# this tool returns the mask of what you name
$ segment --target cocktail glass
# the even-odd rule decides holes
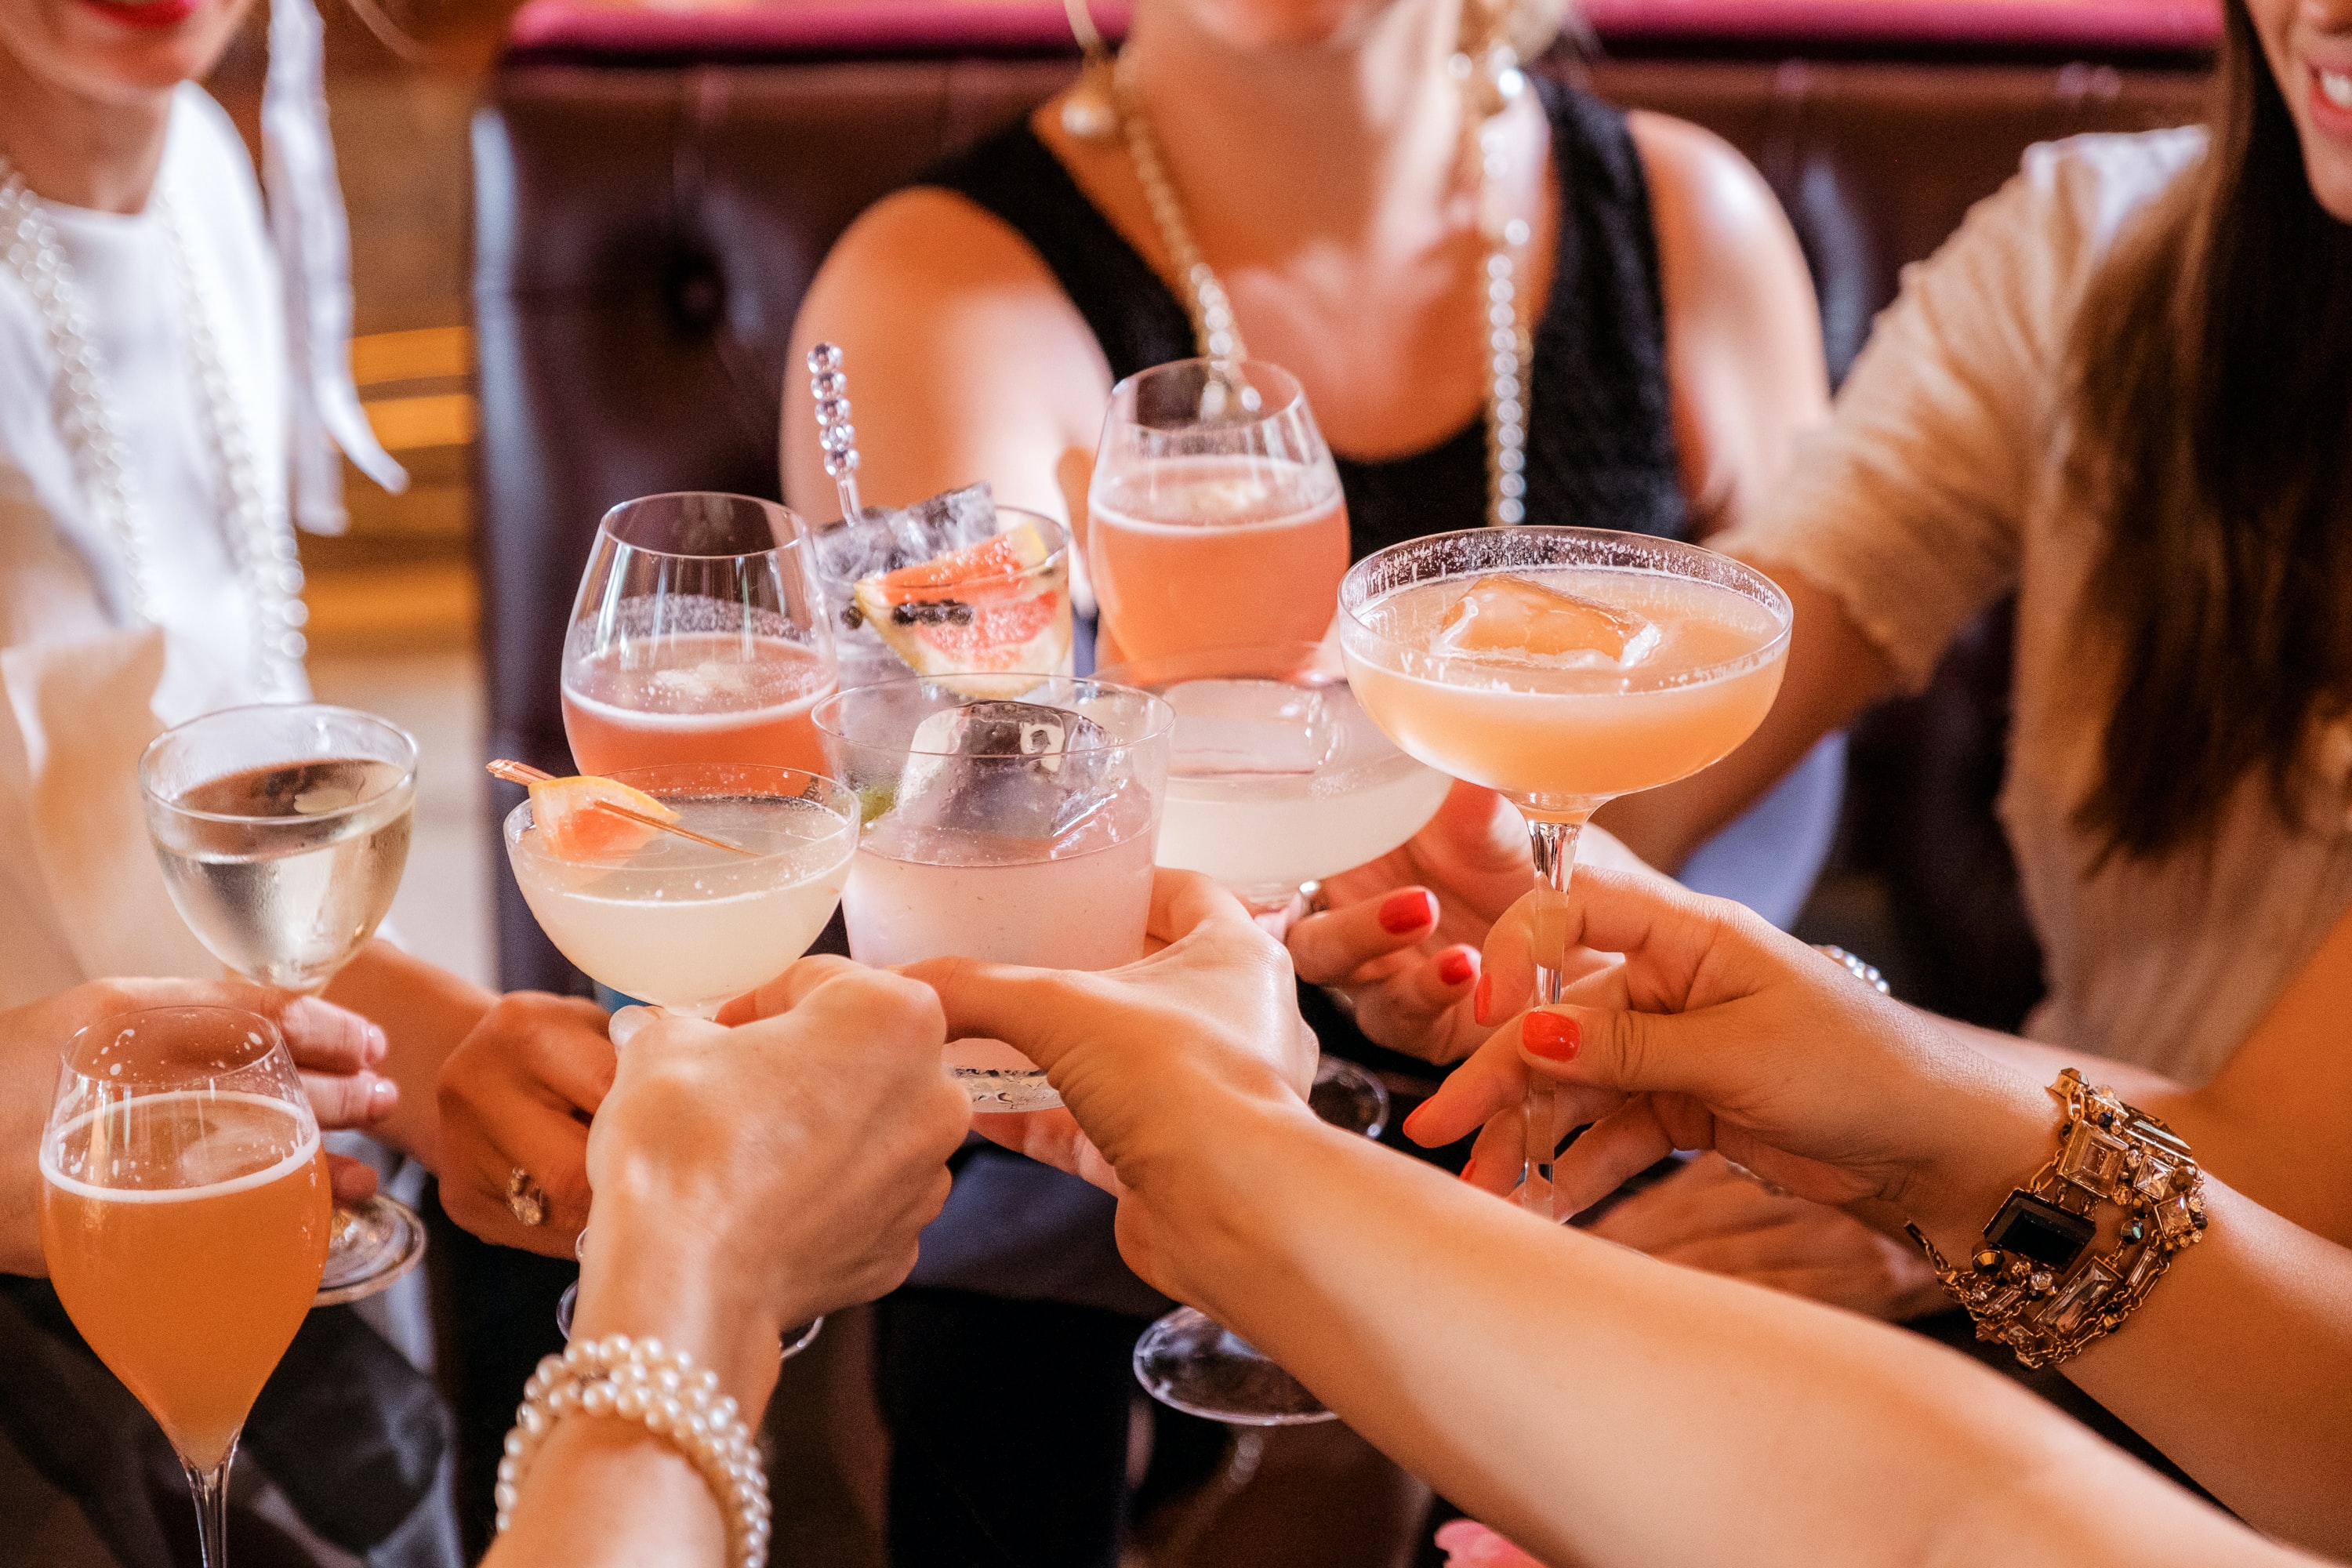
[[[1088,563],[1104,625],[1122,658],[1150,658],[1202,649],[1320,638],[1330,623],[1349,555],[1347,514],[1336,468],[1297,380],[1279,367],[1261,362],[1185,360],[1155,366],[1115,385],[1091,478],[1087,506]]]
[[[677,811],[680,826],[750,853],[737,854],[671,834],[648,833],[633,847],[599,858],[568,858],[552,853],[539,830],[528,798],[509,814],[502,829],[510,864],[527,904],[551,942],[583,973],[615,991],[671,1012],[705,1018],[793,964],[819,935],[837,905],[857,837],[857,797],[829,778],[808,772],[754,764],[685,763],[625,771],[610,776]],[[577,1284],[560,1298],[557,1321],[568,1338]],[[784,1351],[790,1356],[813,1339],[819,1324],[811,1324]]]
[[[1451,775],[1496,791],[1516,804],[1529,826],[1538,892],[1538,998],[1559,1000],[1565,958],[1565,901],[1578,835],[1594,810],[1615,795],[1661,786],[1711,765],[1748,739],[1770,708],[1783,675],[1792,612],[1786,595],[1758,571],[1696,546],[1635,534],[1566,528],[1490,528],[1430,536],[1380,551],[1351,568],[1341,588],[1340,637],[1352,687],[1366,710],[1403,750]],[[1521,1205],[1556,1218],[1551,1166],[1559,1136],[1549,1084],[1538,1079],[1528,1091]]]
[[[835,687],[835,660],[825,613],[808,565],[805,534],[796,515],[776,503],[734,495],[679,491],[616,505],[603,518],[574,605],[563,653],[560,694],[567,737],[578,768],[597,775],[666,763],[727,763],[817,770],[822,755],[807,717],[814,704]]]
[[[1024,522],[1035,530],[1047,552],[1035,565],[991,576],[960,578],[951,590],[892,606],[888,613],[919,626],[928,667],[918,671],[893,651],[856,596],[857,576],[835,574],[835,563],[855,564],[858,552],[841,540],[841,522],[812,531],[809,559],[828,613],[843,689],[919,673],[943,680],[969,675],[992,683],[1005,667],[1001,657],[1043,647],[1048,655],[1012,668],[1051,668],[1055,673],[1068,673],[1072,640],[1069,531],[1060,521],[1041,513],[999,504],[994,510],[1000,530]]]
[[[332,1205],[319,1131],[293,1062],[269,1020],[235,1008],[174,1007],[126,1014],[83,1028],[68,1044],[39,1150],[41,1247],[57,1293],[81,1336],[163,1427],[183,1465],[195,1504],[204,1568],[226,1568],[226,1482],[244,1419],[313,1304],[328,1253]]]
[[[316,995],[375,932],[398,889],[409,847],[415,784],[416,744],[402,729],[370,714],[322,704],[269,704],[224,710],[170,730],[147,747],[138,769],[146,820],[173,903],[197,938],[227,969],[253,982]],[[355,1300],[387,1289],[423,1258],[426,1233],[415,1211],[380,1193],[356,1205],[339,1206],[318,1303]]]
[[[1146,693],[1094,680],[1042,675],[1014,705],[994,700],[979,706],[1018,726],[1023,750],[975,755],[937,737],[972,700],[943,684],[916,678],[845,689],[819,705],[814,715],[834,769],[864,800],[866,821],[842,899],[850,951],[859,962],[882,966],[950,955],[1067,970],[1108,970],[1143,956],[1171,716],[1166,704]],[[979,1109],[1003,1111],[1045,1110],[1061,1103],[1041,1070],[1004,1042],[969,1039],[950,1044],[949,1065]]]
[[[1306,885],[1366,863],[1404,844],[1435,814],[1453,781],[1396,749],[1356,703],[1335,648],[1305,642],[1201,651],[1130,662],[1097,672],[1100,677],[1160,695],[1175,713],[1157,863],[1215,877],[1269,926],[1286,920]],[[1328,1407],[1261,1352],[1192,1308],[1179,1308],[1157,1321],[1138,1343],[1133,1360],[1139,1382],[1158,1399],[1189,1413],[1239,1425],[1288,1425],[1332,1418]],[[1319,1063],[1312,1103],[1326,1121],[1377,1138],[1387,1119],[1387,1092],[1378,1079],[1353,1063],[1328,1057]]]

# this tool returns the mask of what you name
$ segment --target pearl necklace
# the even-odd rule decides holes
[[[0,154],[0,240],[43,321],[58,372],[58,426],[80,476],[93,521],[114,548],[128,584],[127,614],[136,623],[155,621],[152,570],[135,489],[100,350],[89,334],[89,317],[53,222],[14,164]],[[181,303],[202,420],[226,489],[229,549],[256,604],[256,671],[268,699],[289,699],[300,693],[306,608],[299,597],[303,578],[292,530],[282,508],[269,505],[172,203],[159,191],[154,198]]]
[[[1531,389],[1532,342],[1518,320],[1515,274],[1532,231],[1525,218],[1510,212],[1505,183],[1508,163],[1502,111],[1523,96],[1527,84],[1514,51],[1497,43],[1481,62],[1465,52],[1453,56],[1450,71],[1463,89],[1465,130],[1479,163],[1478,224],[1487,248],[1483,265],[1485,317],[1482,352],[1488,374],[1486,405],[1489,525],[1508,526],[1524,522],[1526,429]],[[1079,4],[1071,5],[1072,21],[1087,54],[1087,79],[1065,110],[1064,123],[1075,135],[1096,140],[1120,133],[1159,234],[1184,290],[1199,356],[1213,360],[1247,357],[1224,288],[1198,249],[1123,57],[1113,60]]]

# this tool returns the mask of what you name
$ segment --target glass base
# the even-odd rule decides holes
[[[965,1089],[973,1110],[978,1112],[1022,1112],[1062,1108],[1063,1101],[1042,1069],[1001,1069],[950,1065],[950,1075]]]
[[[407,1206],[380,1193],[355,1205],[335,1207],[330,1248],[314,1306],[343,1304],[381,1293],[412,1270],[423,1258],[426,1247],[426,1234],[421,1218]]]
[[[1344,1059],[1326,1056],[1319,1058],[1309,1097],[1309,1105],[1322,1122],[1376,1140],[1384,1132],[1390,1113],[1390,1096],[1384,1084],[1368,1069]]]
[[[788,1360],[803,1351],[814,1342],[823,1328],[825,1320],[821,1316],[796,1329],[786,1329],[779,1360]],[[575,1282],[567,1286],[559,1300],[555,1315],[558,1330],[568,1342],[571,1337],[579,1288]]]
[[[1276,1363],[1202,1313],[1186,1306],[1158,1320],[1139,1341],[1131,1359],[1135,1376],[1143,1388],[1160,1402],[1193,1415],[1234,1425],[1276,1427],[1335,1420],[1334,1413]]]

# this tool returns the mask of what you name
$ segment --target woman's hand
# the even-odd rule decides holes
[[[365,1129],[379,1120],[398,1101],[396,1086],[373,1070],[387,1048],[383,1030],[352,1012],[314,998],[241,983],[162,979],[111,979],[85,984],[0,1015],[0,1272],[45,1274],[37,1230],[39,1142],[56,1089],[60,1051],[79,1030],[119,1015],[156,1007],[205,1005],[239,1008],[269,1018],[284,1037],[321,1129]],[[331,1154],[329,1163],[336,1198],[349,1203],[374,1192],[374,1173],[360,1162]]]
[[[438,1080],[441,1201],[453,1220],[482,1240],[568,1258],[589,1210],[588,1123],[612,1086],[616,1060],[603,1010],[586,1000],[517,992],[499,999],[442,1065]],[[509,1208],[506,1194],[516,1170],[524,1172],[544,1194],[543,1222],[527,1226]]]
[[[1507,1022],[1408,1123],[1407,1133],[1424,1145],[1449,1142],[1479,1127],[1477,1184],[1505,1191],[1516,1177],[1520,1134],[1517,1112],[1532,1072],[1564,1085],[1591,1130],[1559,1158],[1555,1179],[1565,1205],[1587,1205],[1674,1149],[1713,1149],[1787,1191],[1825,1205],[1883,1204],[1963,1248],[2006,1192],[2046,1160],[2056,1119],[2047,1096],[2024,1076],[1966,1047],[1933,1022],[1859,985],[1845,971],[1738,906],[1616,871],[1579,872],[1565,913],[1567,942],[1625,956],[1608,981],[1618,999],[1602,1005],[1565,1003]],[[1498,942],[1526,945],[1524,908],[1497,928]]]
[[[932,987],[944,1007],[950,1037],[1004,1039],[1045,1068],[1067,1110],[975,1118],[976,1128],[1007,1146],[1079,1174],[1120,1195],[1119,1243],[1129,1261],[1149,1280],[1159,1269],[1149,1203],[1139,1203],[1160,1173],[1183,1162],[1200,1140],[1216,1138],[1216,1119],[1253,1110],[1317,1126],[1305,1100],[1317,1058],[1314,1037],[1297,1013],[1292,971],[1282,948],[1255,924],[1237,900],[1204,876],[1163,869],[1156,872],[1150,930],[1159,949],[1133,964],[1100,973],[1039,970],[951,957],[907,965],[904,973]]]
[[[619,1067],[587,1137],[587,1173],[597,1197],[583,1273],[580,1332],[654,1332],[727,1371],[736,1357],[747,1406],[773,1379],[781,1329],[888,1292],[914,1266],[919,1232],[941,1208],[950,1184],[945,1163],[969,1127],[967,1097],[943,1070],[944,1024],[938,1000],[925,986],[837,960],[806,960],[771,990],[778,1016],[734,1028],[631,1008],[614,1017]]]

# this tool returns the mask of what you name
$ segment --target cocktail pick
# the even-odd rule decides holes
[[[615,803],[599,799],[590,803],[593,807],[646,827],[667,833],[720,850],[751,858],[758,858],[756,852],[665,821]],[[487,764],[487,771],[503,781],[524,785],[554,782],[557,776],[527,763],[509,759],[496,759]]]
[[[835,481],[844,520],[856,520],[864,511],[856,478],[860,458],[856,447],[841,348],[835,344],[822,342],[808,351],[807,361],[825,470]]]

